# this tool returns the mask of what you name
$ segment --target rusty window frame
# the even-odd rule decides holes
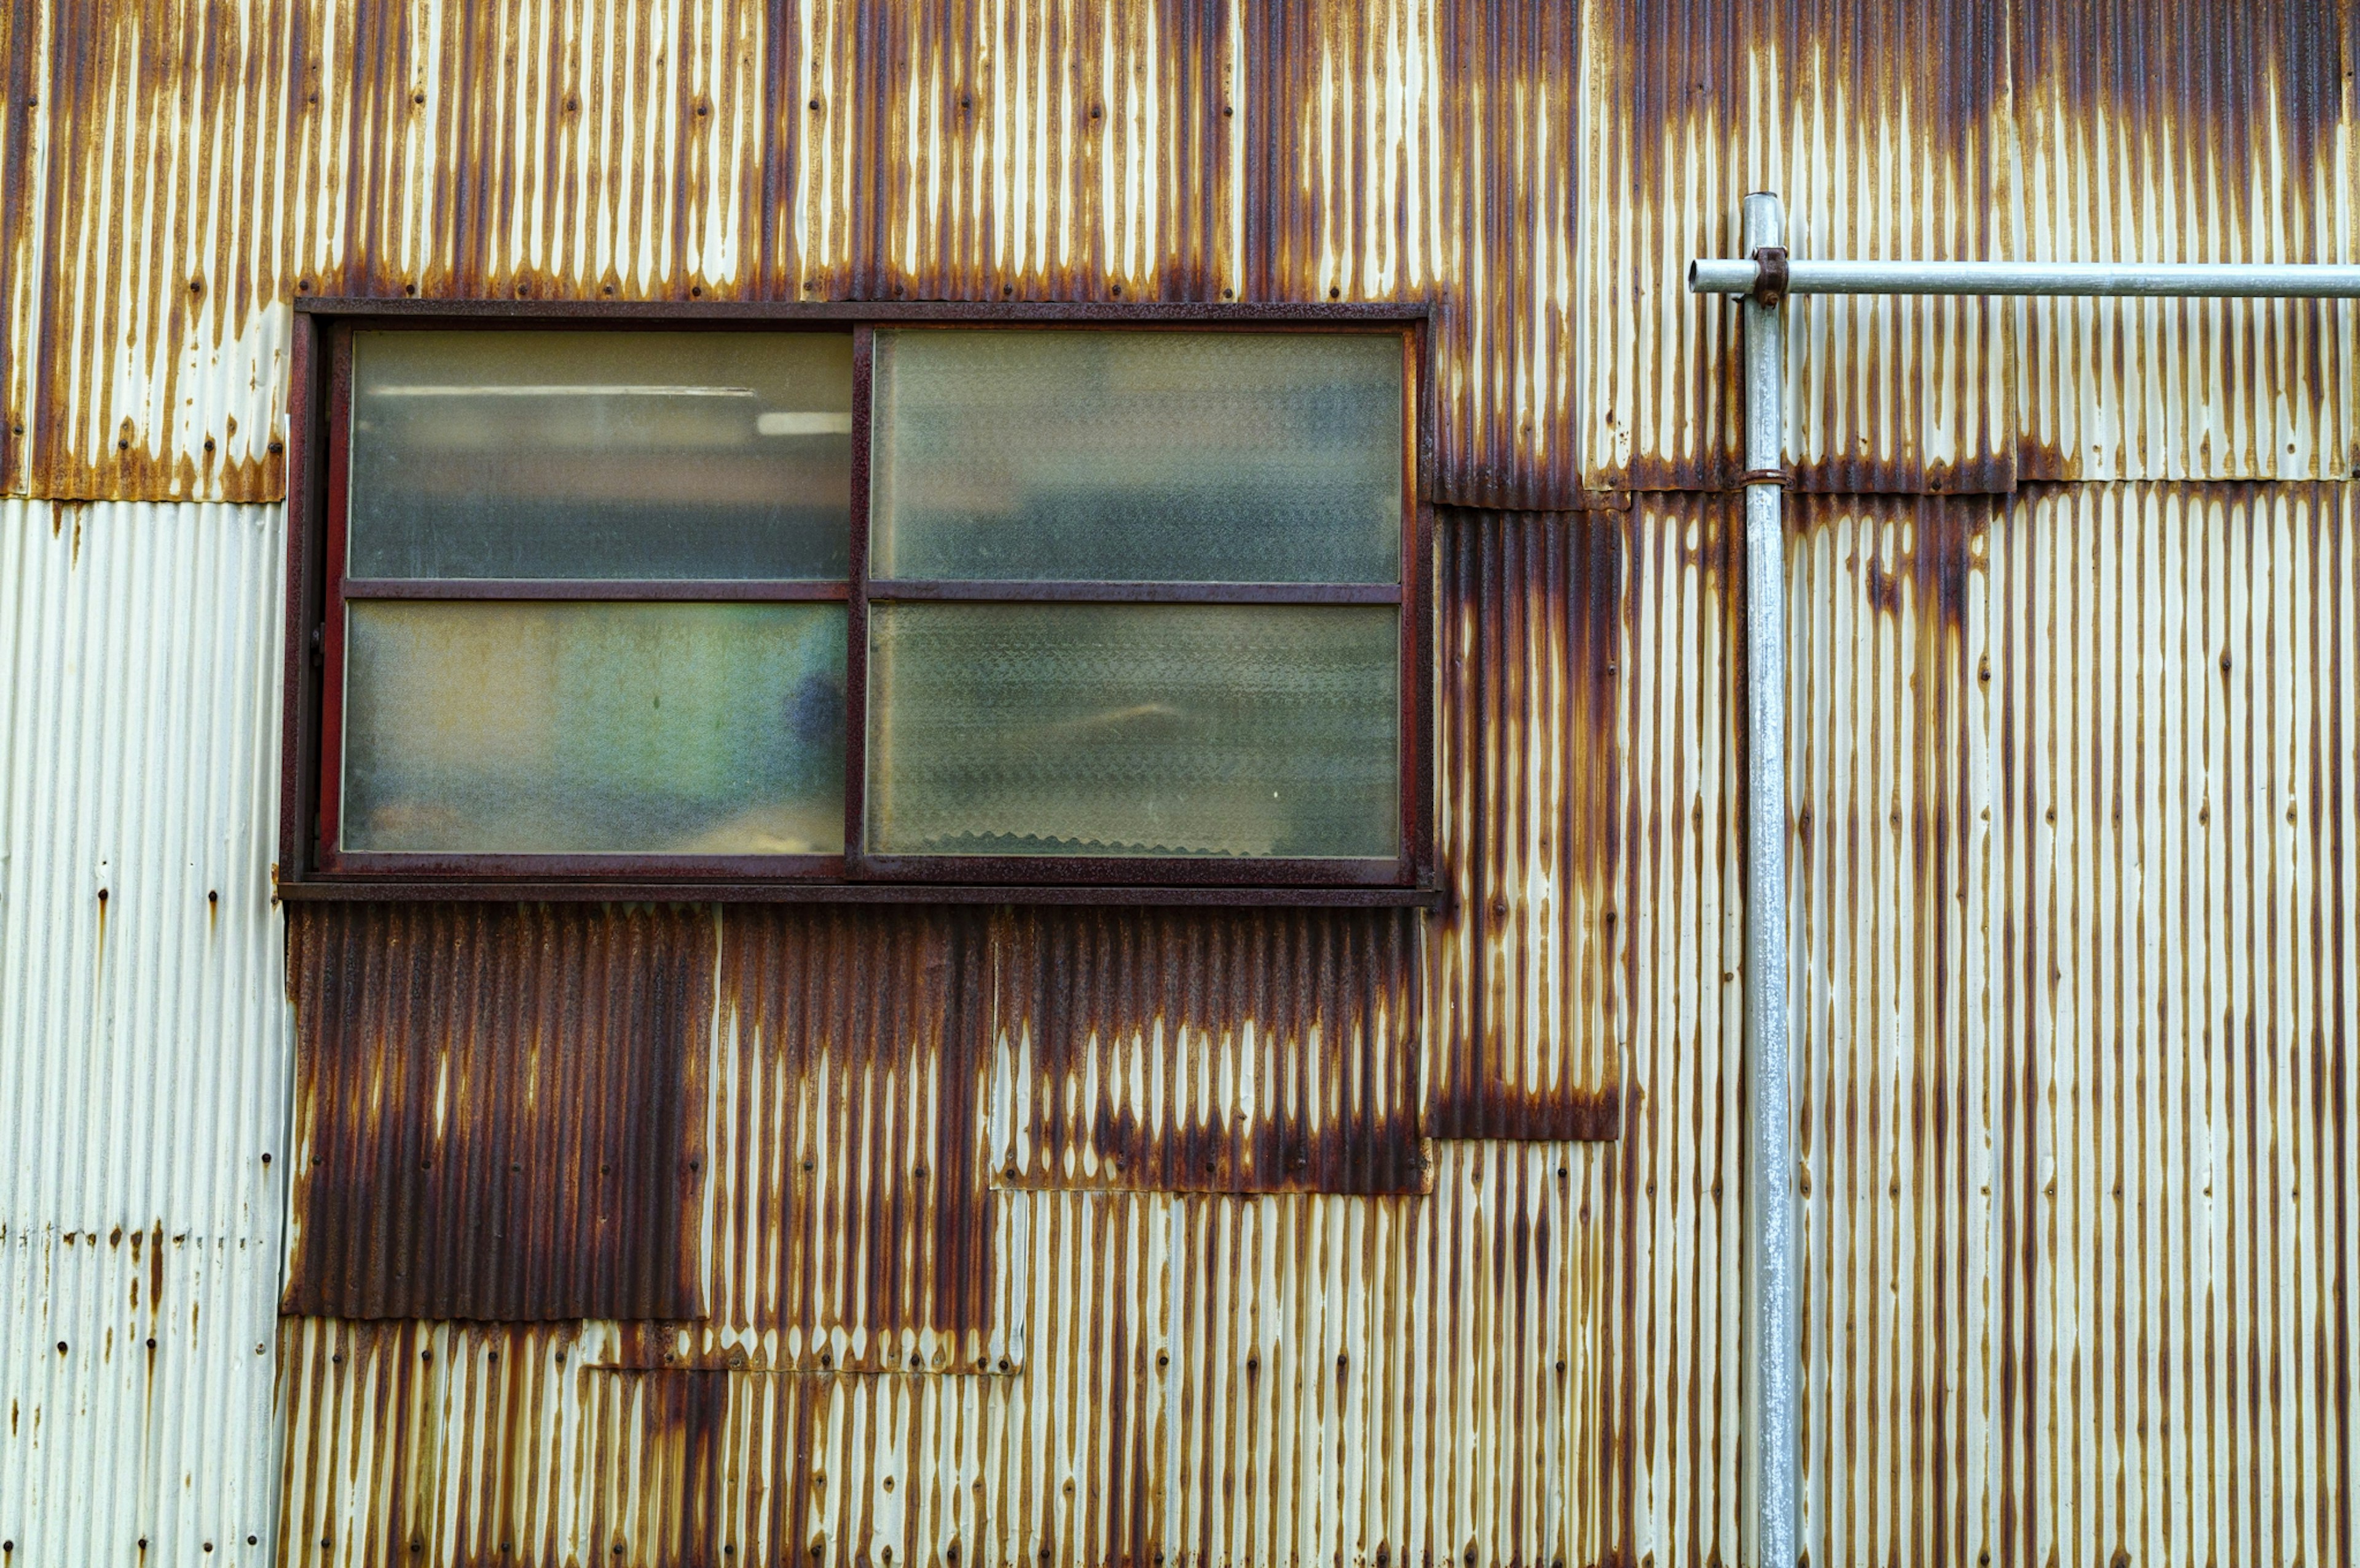
[[[365,300],[297,300],[290,394],[289,534],[279,890],[283,898],[640,899],[980,902],[1433,904],[1434,576],[1431,509],[1420,492],[1432,439],[1427,310],[1422,305],[1034,304],[1012,307],[922,302],[828,304]],[[988,327],[1108,326],[1314,332],[1391,328],[1403,335],[1405,381],[1401,578],[1398,593],[1375,595],[1401,605],[1399,853],[1391,860],[1305,860],[1185,857],[873,856],[861,852],[866,804],[869,416],[873,327],[917,323]],[[359,329],[850,329],[855,338],[849,585],[769,583],[469,583],[464,593],[475,598],[841,599],[847,604],[846,776],[847,850],[842,855],[697,857],[630,855],[356,855],[333,850],[345,588],[340,541],[350,393],[349,335]],[[1098,597],[1102,603],[1263,597],[1261,591],[1185,585],[1004,584],[1012,598]],[[1367,588],[1308,586],[1280,591],[1294,602],[1368,602]],[[371,597],[450,597],[447,588],[366,583]],[[901,583],[895,596],[959,595],[951,585]]]

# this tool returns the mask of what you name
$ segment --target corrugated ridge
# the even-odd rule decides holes
[[[1611,1403],[1580,1329],[1603,1301],[1604,1238],[1588,1195],[1602,1150],[1536,1144],[1501,1149],[1448,1146],[1431,1198],[1207,1197],[1042,1193],[1010,1198],[1029,1210],[1032,1355],[1017,1377],[829,1377],[584,1368],[582,1347],[604,1331],[290,1323],[288,1539],[301,1561],[340,1565],[428,1561],[660,1564],[782,1560],[1081,1564],[1303,1561],[1547,1563],[1564,1558],[1585,1499],[1568,1486],[1575,1465],[1598,1453],[1593,1413]]]
[[[1587,484],[1603,488],[1721,489],[1743,469],[1736,307],[1687,294],[1684,271],[1689,258],[1737,253],[1739,201],[1747,191],[1775,190],[1786,199],[1789,248],[1797,256],[1988,259],[2007,254],[2010,6],[1928,0],[1871,7],[1833,0],[1785,0],[1775,7],[1727,0],[1589,0],[1585,14],[1589,91],[1581,329]],[[1797,299],[1788,308],[1787,460],[1798,488],[1829,491],[1988,491],[2012,488],[2015,467],[2005,311],[1981,301]]]
[[[177,1559],[257,1562],[244,1538],[267,1532],[272,1511],[268,1357],[280,1247],[289,1030],[269,876],[277,721],[276,585],[281,533],[274,508],[57,505],[0,502],[0,1515],[18,1568],[134,1558],[144,1535],[153,1562]]]
[[[1574,1561],[1614,1563],[1740,1562],[1740,1467],[1743,1134],[1741,1074],[1743,910],[1742,504],[1732,496],[1639,495],[1630,517],[1624,573],[1625,875],[1623,953],[1628,1010],[1622,1139],[1600,1149],[1613,1261],[1601,1354],[1622,1404],[1600,1475],[1601,1544]]]
[[[684,1345],[628,1335],[621,1357],[632,1365],[664,1366],[663,1350],[694,1364],[855,1370],[984,1371],[1009,1355],[1004,1217],[991,1192],[985,1127],[991,957],[983,911],[969,909],[862,909],[823,907],[733,908],[723,912],[721,1017],[705,1138],[714,1160],[703,1266],[710,1315]]]
[[[704,1204],[705,1074],[713,1025],[716,933],[709,911],[576,905],[302,905],[289,911],[290,987],[296,1005],[296,1189],[290,1217],[286,1310],[309,1315],[530,1321],[589,1317],[693,1317],[702,1314],[695,1225]]]
[[[2220,6],[2202,0],[2098,0],[2039,9],[2019,39],[2016,90],[2021,165],[2018,254],[2029,259],[2212,262],[2345,263],[2355,258],[2351,15],[2347,6],[2282,0]],[[2030,300],[2015,303],[2017,416],[2026,479],[2346,478],[2360,457],[2360,427],[2352,423],[2355,308],[2347,301]]]
[[[1582,47],[1579,8],[1531,2],[1466,7],[1384,0],[1356,7],[1322,0],[1291,0],[1245,19],[1242,68],[1250,120],[1243,162],[1243,298],[1295,300],[1425,299],[1436,307],[1432,383],[1437,436],[1430,496],[1456,505],[1527,507],[1574,505],[1581,487],[1574,313]]]
[[[1618,666],[1622,626],[1622,517],[1614,514],[1485,514],[1446,510],[1438,517],[1440,575],[1437,842],[1447,901],[1426,928],[1431,1005],[1421,1010],[1428,1056],[1428,1131],[1443,1138],[1612,1138],[1621,1130],[1621,1078],[1618,930],[1620,777],[1625,747]]]
[[[2360,494],[2352,486],[2157,486],[2045,490],[2020,502],[2011,521],[2005,698],[2037,743],[2008,758],[2018,793],[2005,893],[2023,920],[2008,981],[2040,1074],[2029,1086],[2047,1124],[2035,1149],[2016,1151],[2037,1179],[2039,1469],[2053,1488],[2035,1544],[2063,1558],[2333,1561],[2349,1550],[2355,1471],[2344,1391],[2352,1353],[2352,1071],[2344,1042],[2360,1034],[2349,913],[2355,909],[2353,738],[2360,729],[2354,645],[2360,633]]]
[[[1419,1128],[1417,921],[1407,910],[1032,909],[1010,911],[994,927],[998,980],[992,1163],[1009,1185],[1220,1192],[1420,1192],[1426,1177]]]

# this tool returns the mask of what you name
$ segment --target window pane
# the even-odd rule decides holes
[[[1398,845],[1398,614],[1393,606],[936,604],[906,603],[874,605],[869,842],[875,853],[1054,855],[1394,856]]]
[[[374,601],[349,605],[341,844],[349,851],[712,855],[836,853],[842,851],[845,609],[836,604],[467,603]]]
[[[1403,489],[1403,338],[1396,332],[1361,334],[903,329],[876,334],[873,574],[904,578],[1392,583],[1398,581]]]
[[[355,334],[347,571],[361,578],[837,578],[847,573],[852,357],[848,333],[479,332],[368,332]]]

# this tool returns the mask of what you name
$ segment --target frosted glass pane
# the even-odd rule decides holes
[[[852,360],[849,334],[714,332],[367,332],[355,334],[348,520],[348,572],[362,578],[838,578],[847,573]]]
[[[371,602],[349,605],[341,841],[346,851],[740,855],[841,852],[843,842],[845,608],[835,604]]]
[[[1393,606],[902,604],[873,605],[869,844],[879,854],[1393,857],[1398,846],[1398,614]]]
[[[876,334],[871,571],[880,577],[1391,583],[1398,581],[1403,494],[1404,343],[1398,334],[901,329]]]

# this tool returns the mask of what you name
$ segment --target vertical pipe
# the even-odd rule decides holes
[[[1747,299],[1743,307],[1745,366],[1745,661],[1746,680],[1744,1080],[1747,1097],[1746,1181],[1745,1402],[1741,1419],[1754,1568],[1795,1568],[1798,1561],[1799,1494],[1797,1217],[1789,1098],[1786,919],[1786,618],[1782,503],[1785,358],[1783,299]],[[1754,193],[1743,201],[1744,252],[1785,245],[1783,205],[1775,194]]]

